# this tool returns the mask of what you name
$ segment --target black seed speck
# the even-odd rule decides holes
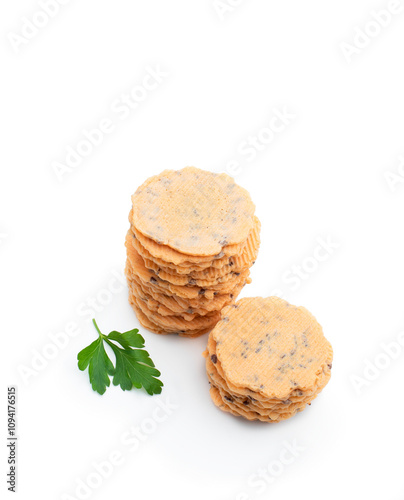
[[[201,288],[198,293],[200,295],[204,295],[206,290],[202,288]]]
[[[233,399],[231,397],[225,396],[224,395],[224,399],[225,399],[230,402],[233,402]]]
[[[306,330],[301,336],[304,347],[309,347],[307,336],[305,334],[307,330]]]
[[[153,277],[151,277],[150,280],[150,282],[155,283],[157,283],[157,280]]]
[[[290,351],[290,356],[293,356],[296,352],[298,344],[297,341],[296,335],[294,335],[294,346]]]
[[[211,359],[212,363],[216,364],[217,362],[217,357],[214,353],[212,356],[211,354]]]

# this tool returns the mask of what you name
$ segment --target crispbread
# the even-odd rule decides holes
[[[178,306],[177,310],[172,310],[160,301],[155,299],[141,288],[138,283],[128,283],[129,288],[132,295],[135,295],[145,302],[146,302],[148,309],[152,312],[154,311],[161,315],[166,316],[180,316],[187,321],[192,321],[195,317],[202,316],[211,316],[218,311],[211,312],[200,309],[199,312],[190,308],[186,310],[184,310]],[[174,306],[176,303],[174,300]]]
[[[144,252],[138,251],[142,257],[146,268],[150,269],[162,279],[180,285],[195,284],[202,287],[208,287],[211,285],[224,282],[228,280],[232,273],[239,273],[248,268],[255,262],[258,252],[260,240],[259,236],[260,224],[259,220],[255,217],[254,229],[250,232],[241,254],[242,255],[229,257],[227,264],[220,268],[210,267],[206,269],[198,271],[194,270],[188,273],[178,272],[178,266],[174,269],[157,263],[153,260],[144,257]],[[141,244],[136,244],[136,238],[132,238],[132,244],[134,244],[136,251]]]
[[[212,337],[216,342],[216,352],[227,380],[239,387],[245,387],[258,392],[269,398],[274,397],[282,399],[295,389],[308,390],[314,385],[325,364],[331,364],[333,354],[331,346],[324,336],[320,326],[312,315],[305,308],[292,306],[287,302],[276,297],[265,298],[244,298],[233,306],[226,307],[222,312],[222,319],[212,333]]]
[[[158,326],[160,326],[168,331],[175,331],[173,332],[205,329],[209,327],[212,328],[217,322],[220,316],[220,312],[216,311],[213,315],[197,316],[192,320],[190,321],[185,320],[181,315],[164,316],[155,311],[150,311],[145,302],[135,295],[137,294],[132,294],[131,299],[142,311],[144,315],[148,317],[150,321],[154,323]]]
[[[251,402],[251,406],[255,406],[258,408],[272,408],[272,409],[286,405],[301,403],[309,404],[321,391],[328,381],[332,372],[327,365],[320,375],[316,385],[309,391],[293,391],[287,398],[282,400],[275,398],[265,399],[261,394],[242,388],[236,387],[230,384],[225,380],[220,372],[220,363],[215,354],[211,354],[212,351],[206,351],[206,365],[208,377],[212,384],[232,395],[233,399],[244,401],[248,398]],[[213,363],[212,358],[216,361]]]
[[[225,306],[230,304],[235,301],[235,299],[243,287],[239,284],[233,294],[219,294],[210,299],[203,297],[192,300],[191,298],[187,300],[177,296],[164,294],[157,291],[147,283],[143,283],[134,273],[128,260],[125,270],[127,277],[129,286],[133,286],[134,282],[139,287],[146,293],[153,297],[157,301],[164,305],[168,308],[177,313],[188,312],[195,312],[198,314],[203,315],[213,311],[220,310]]]
[[[133,210],[131,223],[137,231],[151,240],[189,256],[205,257],[219,255],[224,247],[241,244],[245,241],[253,225],[254,205],[248,192],[236,184],[232,178],[225,174],[217,174],[190,167],[178,171],[168,170],[150,178],[132,195]]]
[[[321,328],[316,320],[305,308],[293,306],[282,299],[272,297],[265,299],[258,297],[241,300],[231,306],[226,306],[222,311],[221,319],[209,335],[207,350],[205,352],[207,373],[211,386],[211,397],[218,407],[235,415],[242,416],[250,420],[279,421],[289,417],[302,410],[315,399],[330,379],[333,353],[331,346],[324,336]]]
[[[179,274],[188,274],[194,271],[202,271],[210,269],[221,269],[225,266],[230,264],[232,257],[224,256],[220,258],[200,263],[185,262],[179,266],[168,261],[163,260],[151,255],[141,244],[134,234],[132,243],[139,254],[146,260],[150,260],[159,266],[164,268],[168,268]],[[133,234],[132,228],[131,230]]]
[[[129,285],[131,294],[136,297],[145,302],[146,306],[151,313],[154,312],[159,316],[178,316],[182,317],[186,321],[191,321],[200,316],[205,317],[212,317],[213,315],[217,315],[217,311],[213,312],[207,312],[201,315],[196,312],[192,310],[184,311],[173,311],[163,304],[156,300],[150,295],[144,292],[142,288],[135,284],[132,283]]]
[[[236,416],[242,416],[249,420],[259,420],[263,422],[269,422],[276,423],[291,417],[296,413],[292,413],[273,419],[268,416],[262,416],[258,413],[240,409],[235,407],[230,403],[222,399],[220,392],[215,386],[211,386],[210,390],[210,394],[213,401],[221,410],[228,412]]]
[[[330,365],[324,365],[323,369],[319,375],[316,384],[310,390],[302,391],[299,387],[290,392],[287,398],[280,399],[276,397],[272,398],[262,395],[260,391],[256,391],[243,387],[236,386],[227,380],[222,368],[221,363],[216,353],[216,344],[210,335],[207,348],[204,354],[207,359],[206,364],[208,373],[214,378],[215,385],[219,385],[233,394],[242,397],[251,397],[259,403],[263,403],[265,406],[281,401],[299,402],[313,396],[316,392],[324,387],[328,381],[331,374],[331,370]],[[213,363],[212,358],[216,361]]]
[[[249,400],[240,401],[240,400],[221,388],[217,387],[220,393],[223,400],[227,402],[227,404],[231,403],[233,407],[252,412],[256,413],[264,417],[269,417],[272,419],[276,419],[280,416],[284,415],[288,415],[296,412],[305,408],[306,404],[305,402],[290,404],[279,405],[267,408],[259,407],[253,403],[248,403]],[[245,401],[248,404],[244,404]]]
[[[142,325],[157,333],[178,333],[185,336],[196,336],[211,330],[220,318],[220,310],[225,306],[233,304],[244,285],[251,282],[249,269],[255,262],[260,242],[260,222],[254,214],[255,207],[246,191],[235,184],[229,176],[215,174],[189,167],[180,171],[166,171],[147,180],[132,197],[132,208],[129,215],[130,227],[126,237],[127,260],[125,269],[129,290],[129,301]]]
[[[156,266],[174,274],[185,274],[189,275],[194,274],[196,278],[209,279],[215,278],[219,274],[224,275],[223,268],[230,267],[239,268],[244,268],[254,262],[257,255],[260,242],[259,234],[261,225],[258,218],[254,216],[253,227],[244,243],[239,245],[240,253],[232,255],[226,255],[210,260],[194,262],[185,261],[180,264],[175,264],[169,260],[170,258],[168,254],[164,255],[165,261],[149,252],[136,236],[132,225],[130,229],[133,234],[132,243],[137,251],[144,259],[146,267],[153,268],[147,264],[152,261]]]
[[[175,333],[183,337],[194,338],[209,332],[211,328],[197,330],[191,331],[193,332],[179,331],[175,332],[167,330],[158,326],[154,323],[149,320],[138,307],[134,301],[133,302],[129,296],[129,302],[132,307],[136,313],[138,319],[142,326],[155,333],[165,335]]]
[[[223,247],[219,253],[213,256],[209,255],[205,256],[184,254],[166,245],[163,245],[145,236],[132,224],[131,229],[136,238],[145,249],[153,256],[166,262],[170,262],[175,265],[181,265],[186,266],[210,264],[213,261],[225,258],[234,255],[241,255],[245,241],[236,245],[227,245]],[[130,218],[133,211],[131,211],[128,218]]]
[[[185,286],[175,285],[167,281],[163,280],[153,271],[148,269],[144,266],[144,262],[131,243],[131,235],[128,230],[126,241],[127,253],[133,272],[145,283],[150,283],[155,289],[164,293],[171,293],[186,299],[195,299],[202,295],[210,299],[214,297],[215,292],[220,293],[232,293],[232,290],[240,283],[249,282],[249,270],[247,269],[240,273],[232,273],[232,277],[225,283],[209,286],[211,287]]]

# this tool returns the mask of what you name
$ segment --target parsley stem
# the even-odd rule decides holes
[[[94,326],[99,334],[100,337],[103,337],[103,335],[100,330],[97,324],[95,319],[93,317],[92,321],[94,325]]]

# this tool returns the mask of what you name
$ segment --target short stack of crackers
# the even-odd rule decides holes
[[[250,420],[260,420],[266,422],[278,422],[286,419],[301,411],[314,400],[330,379],[333,355],[332,347],[323,334],[322,328],[311,314],[303,307],[296,307],[277,297],[261,298],[243,298],[236,303],[223,309],[221,319],[209,335],[208,346],[205,352],[207,373],[211,385],[210,392],[214,403],[222,410]]]
[[[195,337],[210,331],[220,319],[220,312],[224,306],[233,304],[245,284],[250,282],[250,268],[256,259],[260,241],[260,222],[254,214],[255,208],[248,192],[236,184],[229,175],[209,172],[192,167],[188,167],[178,171],[168,170],[148,179],[132,196],[132,209],[129,216],[130,226],[126,239],[127,259],[125,271],[129,288],[129,300],[141,324],[146,328],[158,334],[174,333],[188,337]]]

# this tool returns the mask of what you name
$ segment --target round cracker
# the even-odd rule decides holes
[[[307,390],[295,389],[286,397],[280,400],[277,398],[269,398],[258,391],[253,391],[250,389],[236,386],[226,379],[220,361],[217,356],[216,349],[216,344],[211,335],[208,340],[208,345],[205,353],[207,373],[213,377],[216,385],[221,386],[236,396],[244,397],[248,397],[258,404],[261,404],[266,407],[269,404],[286,401],[294,403],[303,401],[310,402],[310,398],[319,393],[325,386],[328,382],[331,375],[331,365],[325,365],[316,382],[316,385]]]
[[[158,302],[177,313],[187,312],[191,314],[194,312],[202,316],[214,311],[220,310],[227,305],[229,305],[235,301],[242,288],[240,284],[233,294],[219,294],[210,299],[203,297],[196,299],[191,299],[187,300],[173,295],[167,295],[157,291],[147,283],[143,283],[132,271],[129,260],[128,259],[125,271],[129,287],[134,282],[146,293],[151,296]]]
[[[142,311],[132,299],[129,295],[129,302],[133,309],[141,325],[151,331],[155,333],[164,335],[176,333],[180,336],[192,338],[197,337],[209,332],[211,328],[207,328],[203,329],[188,331],[176,331],[178,332],[169,331],[160,327],[151,321]]]
[[[155,311],[150,310],[147,303],[139,298],[136,293],[133,293],[131,298],[135,303],[149,319],[151,321],[164,330],[177,332],[180,331],[186,332],[190,330],[195,330],[204,329],[210,327],[210,330],[216,324],[220,317],[220,313],[216,312],[210,316],[198,316],[190,321],[185,320],[181,315],[164,316]]]
[[[151,270],[146,269],[143,260],[131,243],[131,235],[129,231],[126,238],[127,256],[130,261],[133,271],[144,283],[148,283],[159,291],[169,294],[173,294],[186,299],[196,298],[204,296],[210,299],[214,297],[215,293],[231,293],[239,283],[248,283],[251,281],[249,277],[249,270],[247,269],[241,273],[233,273],[232,279],[224,283],[206,287],[173,285],[172,283],[161,279]]]
[[[216,343],[216,354],[226,381],[236,387],[249,389],[265,398],[287,399],[294,390],[309,391],[315,387],[325,366],[331,365],[333,354],[331,345],[325,338],[321,327],[313,316],[304,307],[296,307],[277,297],[264,298],[256,297],[242,299],[235,304],[222,309],[222,318],[210,334]]]
[[[256,217],[256,222],[247,240],[241,255],[229,257],[227,264],[220,268],[210,267],[200,271],[192,271],[188,273],[178,272],[178,267],[172,268],[160,265],[154,261],[144,257],[141,252],[137,252],[142,256],[146,268],[150,269],[161,278],[174,284],[186,285],[191,283],[204,287],[208,287],[211,285],[224,282],[228,280],[232,273],[240,273],[246,269],[251,267],[257,257],[260,242],[259,233],[260,225],[259,221]],[[131,243],[134,244],[137,240],[133,238]],[[139,248],[135,245],[135,249]]]
[[[245,241],[252,228],[255,207],[248,192],[236,184],[232,178],[226,174],[218,174],[191,167],[176,171],[168,170],[150,178],[132,195],[133,211],[131,223],[140,233],[161,245],[165,245],[181,253],[193,256],[214,256],[220,254],[223,248],[229,245],[237,245]]]

